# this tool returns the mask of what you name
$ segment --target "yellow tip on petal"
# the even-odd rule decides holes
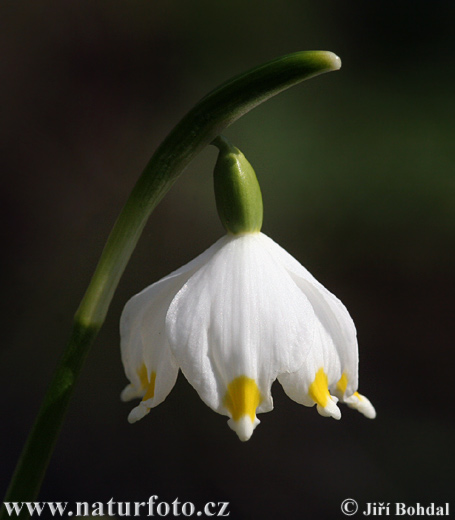
[[[311,398],[319,405],[323,408],[325,408],[330,398],[330,395],[328,389],[328,380],[327,376],[321,367],[316,374],[314,380],[310,386],[308,392]]]
[[[142,364],[140,368],[137,373],[139,378],[142,389],[146,389],[148,386],[148,377],[147,368],[145,364]]]
[[[337,382],[336,389],[339,394],[340,399],[345,394],[347,387],[348,383],[348,379],[346,373],[343,373],[339,381]]]
[[[146,366],[143,363],[138,373],[139,378],[143,390],[145,390],[145,394],[142,400],[145,401],[154,397],[155,388],[156,374],[155,372],[151,372],[149,380]]]
[[[321,367],[316,374],[314,380],[310,386],[308,392],[309,395],[317,405],[318,412],[323,416],[332,417],[337,420],[341,418],[341,413],[337,405],[337,399],[331,396],[328,390],[328,378],[323,369]]]
[[[256,418],[256,410],[261,401],[261,395],[257,385],[254,379],[244,376],[240,376],[236,378],[228,385],[226,394],[224,400],[224,405],[227,409],[235,422],[239,421],[244,416],[248,416],[253,424]]]
[[[129,384],[124,390],[121,395],[122,400],[129,400],[133,398],[143,396],[141,403],[132,410],[131,411],[128,417],[128,422],[133,423],[141,419],[150,412],[150,407],[154,405],[146,402],[149,400],[154,398],[155,389],[156,373],[152,371],[149,378],[145,364],[142,364],[137,374],[139,378],[141,387],[140,389]]]
[[[154,397],[155,388],[156,374],[155,372],[152,372],[150,376],[150,380],[148,384],[147,390],[145,396],[143,397],[143,401],[145,401]]]

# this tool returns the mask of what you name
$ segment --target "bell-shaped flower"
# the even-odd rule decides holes
[[[122,400],[141,398],[141,403],[130,412],[129,421],[136,422],[164,400],[174,385],[180,369],[205,403],[215,411],[229,417],[228,424],[243,441],[248,440],[259,422],[256,415],[273,409],[271,385],[277,378],[290,398],[307,406],[317,405],[319,414],[339,419],[338,399],[373,419],[375,411],[368,399],[357,392],[358,368],[358,352],[355,327],[344,305],[328,291],[299,263],[275,242],[260,232],[262,221],[262,200],[254,172],[242,153],[219,139],[220,154],[215,171],[215,186],[219,215],[229,233],[191,262],[142,291],[128,302],[121,317],[121,347],[123,364],[130,383],[122,393]]]

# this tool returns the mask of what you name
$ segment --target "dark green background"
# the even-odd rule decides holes
[[[444,503],[453,499],[455,423],[452,400],[454,353],[455,117],[455,4],[450,1],[203,1],[16,1],[0,3],[0,155],[3,249],[1,378],[0,493],[5,489],[52,372],[66,341],[72,318],[116,216],[145,163],[173,125],[202,96],[225,79],[274,57],[298,50],[330,49],[342,57],[342,71],[316,78],[266,103],[237,122],[226,134],[254,164],[263,190],[265,214],[263,231],[287,249],[347,305],[357,325],[360,348],[360,390],[371,398],[379,414],[373,422],[344,407],[342,421],[327,420],[287,399],[278,383],[274,385],[275,411],[259,416],[262,422],[248,443],[240,443],[223,418],[206,407],[182,376],[168,399],[141,422],[130,426],[125,419],[132,406],[118,401],[125,382],[119,354],[118,320],[124,303],[136,292],[199,254],[224,232],[216,217],[211,175],[216,149],[207,149],[194,162],[156,210],[119,286],[106,322],[85,367],[47,475],[41,499],[59,501],[145,500],[154,493],[164,500],[193,501],[200,509],[206,501],[230,501],[231,518],[341,519],[340,503],[351,496],[363,506],[368,502]]]

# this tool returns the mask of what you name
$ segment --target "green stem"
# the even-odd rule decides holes
[[[116,287],[145,225],[153,210],[192,159],[221,132],[245,113],[280,92],[306,79],[328,71],[340,69],[341,64],[339,58],[329,51],[308,51],[290,54],[253,69],[226,82],[203,98],[176,126],[156,151],[139,179],[114,226],[88,288],[75,315],[74,325],[69,344],[52,380],[37,418],[24,449],[4,500],[8,502],[24,502],[36,499],[74,386],[85,358],[105,318]],[[4,506],[0,512],[0,520],[10,518]]]

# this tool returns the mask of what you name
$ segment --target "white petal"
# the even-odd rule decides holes
[[[178,373],[178,367],[170,349],[165,333],[165,317],[170,304],[175,295],[192,274],[210,258],[220,247],[219,241],[192,261],[164,278],[148,287],[128,301],[121,316],[120,326],[122,359],[126,374],[131,383],[123,391],[121,396],[123,400],[147,396],[147,382],[143,383],[145,377],[154,387],[150,393],[154,397],[149,397],[130,413],[129,420],[133,422],[143,417],[149,409],[161,403],[167,396],[173,387]],[[140,374],[145,365],[146,376]]]
[[[125,400],[146,395],[148,385],[147,381],[151,382],[154,373],[155,386],[153,390],[153,399],[149,399],[149,408],[157,405],[164,400],[174,385],[178,371],[178,367],[174,360],[164,333],[165,316],[170,303],[175,294],[187,279],[182,275],[158,282],[129,300],[121,316],[121,346],[122,358],[126,374],[131,382],[124,390],[121,397]],[[144,365],[146,373],[145,378],[143,373]]]
[[[261,239],[272,255],[281,262],[291,275],[295,282],[307,296],[313,307],[316,316],[325,333],[325,337],[330,339],[340,360],[341,372],[346,374],[347,386],[344,394],[350,395],[357,390],[358,382],[358,349],[355,326],[352,319],[343,303],[314,278],[300,263],[270,238],[262,234]],[[331,388],[335,390],[336,382],[330,381]]]
[[[365,396],[356,392],[351,396],[344,399],[345,403],[352,408],[356,409],[366,417],[372,419],[376,418],[376,412],[374,407],[370,401]]]
[[[122,391],[120,396],[121,400],[125,402],[138,398],[142,398],[143,394],[143,389],[141,388],[136,387],[131,384],[128,384]]]
[[[326,404],[323,408],[319,403],[317,406],[317,410],[320,415],[326,417],[331,417],[337,420],[341,419],[341,412],[337,405],[338,399],[331,395]]]
[[[150,411],[150,407],[145,404],[145,402],[141,402],[139,405],[132,409],[129,415],[128,416],[128,421],[131,425],[132,424],[138,421],[148,414]]]
[[[338,399],[330,395],[328,389],[330,385],[337,382],[341,378],[340,364],[338,356],[331,339],[318,320],[315,320],[315,339],[312,349],[303,365],[296,372],[278,375],[278,378],[288,396],[295,401],[306,406],[312,406],[317,403],[317,410],[321,415],[338,419],[342,416],[337,404]],[[315,395],[311,391],[313,384],[323,385]],[[320,371],[323,371],[323,377],[321,381]]]
[[[227,387],[237,378],[245,377],[245,381],[255,381],[260,393],[260,402],[257,412],[271,411],[273,404],[270,391],[271,384],[279,373],[294,371],[302,365],[312,345],[314,329],[314,313],[305,295],[297,287],[286,271],[267,253],[258,234],[225,237],[223,247],[200,269],[187,282],[172,301],[166,318],[167,332],[172,350],[184,374],[205,402],[217,412],[231,416],[225,405]]]
[[[228,420],[228,424],[231,429],[236,432],[239,438],[242,442],[249,440],[252,435],[254,430],[260,422],[256,417],[252,422],[250,417],[244,414],[239,420],[235,421],[232,418]]]

